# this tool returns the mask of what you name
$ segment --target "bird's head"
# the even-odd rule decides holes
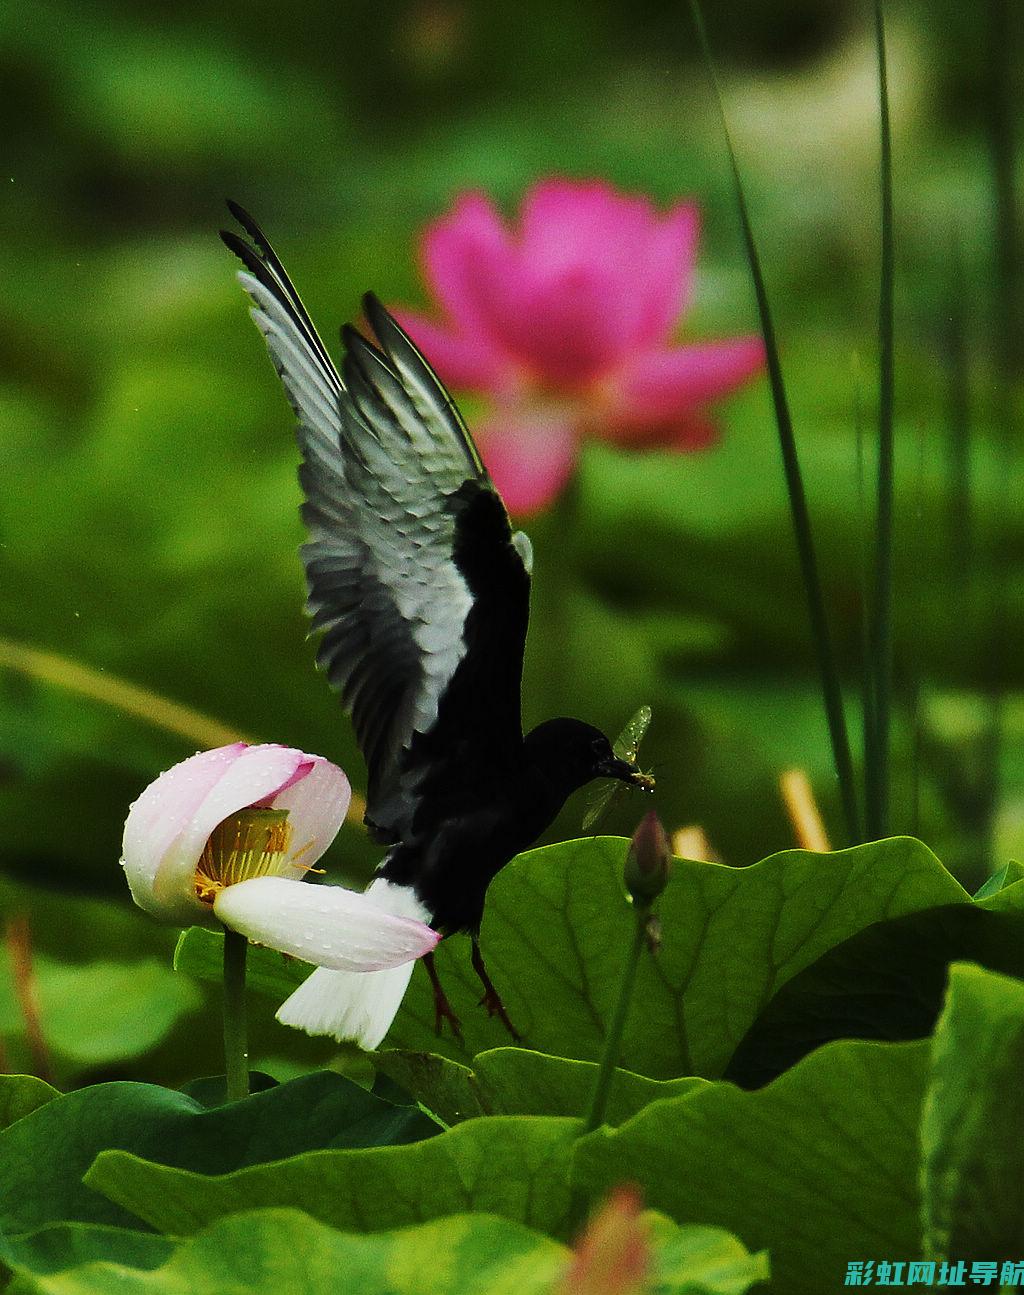
[[[533,729],[525,739],[526,756],[529,763],[547,775],[555,785],[564,788],[565,796],[597,778],[612,778],[645,790],[653,789],[653,780],[633,763],[616,757],[608,738],[598,729],[581,721],[569,718],[560,718],[547,721]]]

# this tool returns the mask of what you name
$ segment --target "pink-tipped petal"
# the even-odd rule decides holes
[[[445,384],[455,389],[468,388],[498,395],[510,389],[514,382],[510,360],[495,347],[484,332],[461,333],[427,319],[414,312],[393,308],[393,314],[402,328],[406,330]]]
[[[262,876],[243,881],[218,892],[213,907],[219,921],[254,942],[334,971],[371,972],[396,967],[433,951],[440,937],[429,926],[409,918],[393,916],[367,900],[365,896],[339,887],[309,884],[282,877]]]
[[[174,841],[183,832],[210,791],[248,748],[246,743],[239,742],[194,755],[165,771],[143,791],[130,808],[124,829],[122,851],[122,862],[133,898],[140,907],[158,916],[164,916],[156,890],[157,877],[163,858]],[[189,920],[190,903],[180,921]]]
[[[424,276],[433,293],[460,332],[485,337],[489,335],[491,322],[487,302],[481,295],[481,283],[490,280],[502,280],[507,272],[512,241],[500,215],[487,197],[478,191],[461,195],[450,213],[430,226],[425,232],[421,251]]]
[[[291,783],[298,767],[309,762],[309,757],[294,749],[272,744],[247,747],[208,791],[180,833],[165,852],[159,864],[153,887],[153,897],[160,910],[157,915],[174,922],[197,919],[181,915],[192,910],[209,913],[208,907],[195,900],[193,880],[196,865],[212,832],[225,818],[241,809],[269,802],[279,790]]]
[[[285,782],[257,804],[263,807],[269,807],[277,802],[277,797],[308,777],[317,762],[321,757],[312,756],[299,752],[300,759],[296,761],[293,770]]]
[[[280,875],[301,877],[317,862],[334,839],[344,821],[351,799],[351,788],[347,777],[337,766],[320,756],[307,756],[310,766],[305,776],[288,784],[271,798],[273,808],[288,810],[290,831],[289,850],[289,873],[282,871]]]
[[[743,337],[726,340],[651,351],[632,360],[620,373],[614,383],[613,406],[616,418],[626,423],[652,424],[673,421],[700,406],[730,393],[761,371],[764,365],[764,346],[760,337]]]
[[[562,412],[510,407],[493,411],[477,430],[482,457],[509,511],[518,516],[527,516],[545,507],[560,493],[570,478],[576,461],[577,435],[572,423]]]

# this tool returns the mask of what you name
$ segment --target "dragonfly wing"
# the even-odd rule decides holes
[[[650,706],[646,705],[638,709],[613,744],[613,752],[618,758],[626,760],[631,763],[635,763],[640,744],[651,721],[652,711]]]
[[[592,795],[582,822],[582,831],[589,832],[598,825],[613,802],[622,785],[614,780],[608,779],[601,782]]]
[[[650,723],[652,714],[651,707],[646,705],[638,709],[613,744],[613,753],[619,759],[635,765],[640,744]],[[600,781],[593,793],[582,823],[582,831],[589,832],[596,827],[607,812],[625,789],[625,784],[613,779]]]

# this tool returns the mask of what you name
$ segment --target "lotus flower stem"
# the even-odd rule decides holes
[[[223,994],[223,1018],[227,1098],[228,1102],[241,1100],[249,1096],[247,1026],[245,992],[247,941],[245,937],[225,927],[224,934]]]
[[[635,910],[635,926],[633,939],[623,970],[618,997],[608,1029],[590,1108],[586,1120],[584,1133],[592,1132],[604,1123],[615,1071],[620,1054],[623,1034],[631,1003],[638,967],[646,941],[650,912],[650,908],[637,906]]]

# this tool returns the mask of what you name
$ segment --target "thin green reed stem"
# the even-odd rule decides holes
[[[890,780],[889,770],[892,680],[892,592],[894,349],[894,236],[891,127],[884,20],[882,0],[875,0],[874,11],[879,83],[881,224],[881,262],[879,312],[879,435],[874,582],[871,628],[871,664],[875,719],[865,749],[866,826],[869,839],[885,836],[888,832]]]
[[[633,939],[623,970],[617,1002],[609,1025],[589,1111],[585,1122],[584,1133],[591,1133],[604,1123],[615,1070],[620,1056],[623,1033],[631,1002],[638,968],[644,947],[650,910],[637,908],[635,914],[636,921]]]
[[[1017,99],[1014,82],[1020,39],[1019,5],[1006,0],[989,0],[987,65],[989,69],[988,138],[992,170],[995,250],[993,284],[992,347],[995,364],[993,411],[1000,470],[994,512],[998,524],[1005,521],[1017,486],[1015,389],[1021,366],[1021,262],[1019,248],[1019,218],[1015,178],[1015,120]],[[1008,570],[1004,554],[998,546],[992,557],[994,572],[991,625],[986,654],[990,673],[989,699],[990,709],[986,747],[986,782],[993,811],[998,799],[1004,720],[1003,696],[1006,658],[1008,601]]]
[[[225,927],[224,936],[223,991],[223,1021],[227,1101],[241,1100],[249,1095],[249,1083],[246,1004],[245,996],[247,939]]]
[[[958,637],[971,643],[989,622],[979,618],[979,592],[974,576],[976,541],[973,492],[971,336],[968,323],[974,304],[965,262],[960,228],[954,228],[951,240],[949,285],[941,316],[946,321],[943,340],[943,364],[948,377],[946,393],[947,443],[947,519],[949,564],[949,603],[956,609]],[[993,869],[993,835],[997,792],[1001,718],[994,693],[990,698],[985,730],[978,750],[977,771],[971,781],[969,804],[961,812],[962,825],[975,845],[968,867],[982,877]],[[983,659],[990,663],[993,654],[986,650]]]
[[[921,812],[921,777],[924,734],[923,728],[924,685],[918,666],[915,673],[911,673],[904,683],[905,705],[911,737],[911,755],[909,771],[909,833],[918,837],[920,830]],[[925,425],[922,421],[918,428],[917,459],[914,507],[914,518],[917,525],[921,526],[924,513],[925,493],[925,475],[928,444]]]
[[[950,275],[949,291],[944,314],[948,322],[945,329],[944,366],[948,375],[947,398],[948,440],[947,519],[951,574],[951,594],[960,610],[961,618],[974,612],[970,602],[970,580],[974,542],[971,446],[971,380],[968,350],[967,322],[970,288],[965,269],[961,234],[958,228],[951,238]],[[969,636],[969,627],[965,627],[965,636]]]
[[[1015,100],[1014,73],[1020,37],[1019,5],[1008,0],[990,0],[989,45],[989,64],[990,68],[989,139],[993,175],[995,219],[994,344],[1000,389],[997,393],[998,413],[1007,415],[999,428],[1007,454],[1012,454],[1012,382],[1018,375],[1024,344],[1021,334],[1021,262],[1018,231],[1019,218],[1015,180]]]
[[[736,154],[698,0],[690,0],[690,7],[707,72],[713,88],[728,153],[736,201],[765,344],[768,374],[796,543],[818,665],[832,754],[841,793],[847,838],[852,843],[862,839],[852,758],[838,670],[836,665],[821,586],[806,495],[779,356],[775,329]]]
[[[996,517],[1002,521],[1006,515],[1014,466],[1015,428],[1014,387],[1019,374],[1023,342],[1021,335],[1021,266],[1019,248],[1019,220],[1015,182],[1015,101],[1013,79],[1018,30],[1008,0],[989,0],[989,47],[990,89],[988,119],[989,148],[992,171],[995,245],[993,289],[992,347],[995,363],[993,415],[1000,458],[1000,495],[996,502]],[[995,566],[997,578],[991,649],[995,654],[993,674],[999,676],[1004,653],[1006,606],[1006,563],[997,552]]]
[[[871,573],[871,564],[868,544],[869,520],[866,482],[867,474],[864,415],[859,357],[855,353],[853,359],[853,398],[857,499],[858,579],[861,612],[860,629],[860,657],[862,738],[865,750],[872,744],[875,719],[875,704],[871,666],[869,608],[869,589]]]

